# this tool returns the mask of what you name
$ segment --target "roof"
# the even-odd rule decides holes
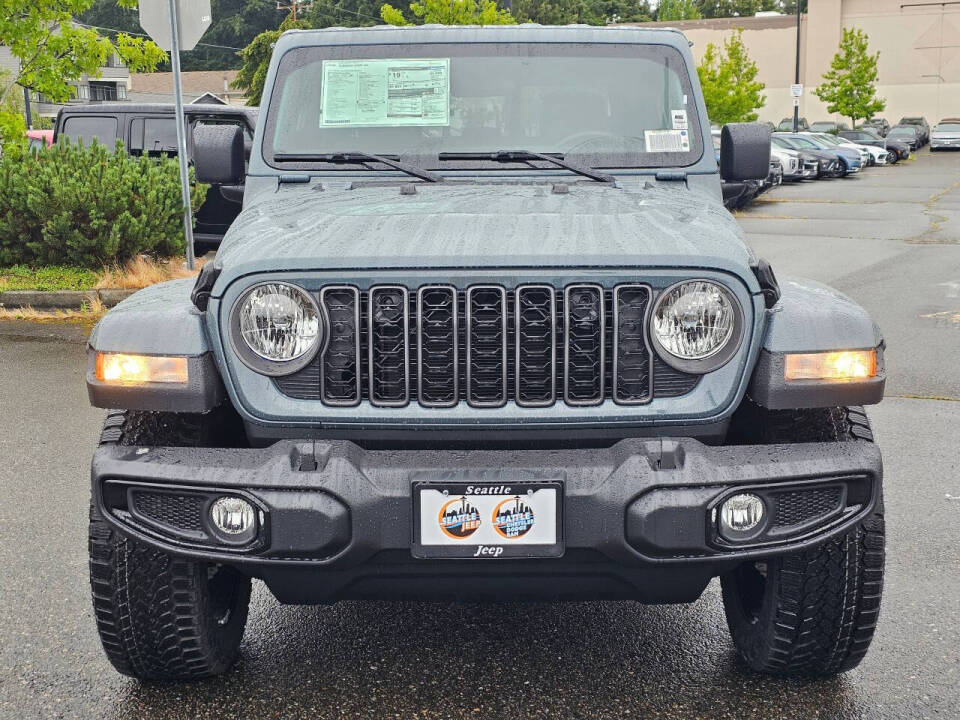
[[[70,106],[62,112],[70,114],[155,113],[174,113],[175,107],[173,103],[142,103],[117,102],[113,103],[96,103]],[[249,116],[253,115],[250,108],[215,104],[184,104],[184,110],[187,115],[205,114],[236,115],[242,115]]]
[[[548,26],[527,23],[515,25],[462,26],[428,25],[403,27],[384,25],[361,28],[331,28],[287,31],[278,41],[275,56],[291,48],[340,45],[475,43],[521,42],[534,43],[625,43],[666,45],[686,49],[688,44],[680,29],[663,26],[594,26],[582,25]]]
[[[646,28],[674,28],[683,32],[691,30],[731,30],[739,28],[746,30],[759,30],[796,28],[796,15],[780,15],[776,16],[713,18],[706,19],[637,23],[622,23],[612,27],[620,27],[628,26]]]
[[[238,70],[220,70],[216,71],[189,71],[181,73],[182,88],[185,93],[196,94],[210,93],[220,95],[230,91],[230,86],[238,74]],[[142,93],[168,93],[172,92],[173,82],[172,73],[166,72],[157,72],[153,73],[131,73],[131,92]]]

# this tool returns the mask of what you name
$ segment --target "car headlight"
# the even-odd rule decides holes
[[[231,320],[231,331],[234,348],[242,361],[256,372],[273,376],[290,374],[301,369],[311,362],[322,345],[324,337],[324,322],[318,307],[311,296],[301,288],[287,283],[272,282],[257,285],[245,292],[235,305]]]
[[[655,350],[668,365],[683,372],[702,374],[714,371],[728,362],[738,350],[743,336],[744,321],[740,304],[731,292],[720,284],[705,280],[684,281],[667,288],[656,303],[652,314],[651,337]]]

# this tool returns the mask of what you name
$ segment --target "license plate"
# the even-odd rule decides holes
[[[562,483],[556,481],[479,483],[463,482],[426,482],[413,483],[414,528],[413,555],[419,558],[459,558],[486,559],[560,557],[564,551],[562,536]]]

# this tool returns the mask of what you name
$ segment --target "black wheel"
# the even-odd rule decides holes
[[[807,550],[758,562],[745,563],[721,578],[723,600],[730,632],[737,650],[752,669],[769,674],[821,676],[838,674],[858,666],[870,646],[878,618],[883,584],[885,535],[882,503],[874,513],[846,535]],[[754,435],[754,442],[873,442],[869,422],[862,408],[840,408],[771,413],[753,407],[753,419],[740,425],[760,428]]]
[[[227,672],[237,657],[246,622],[252,581],[232,568],[182,559],[124,537],[110,527],[91,503],[89,533],[89,563],[94,612],[101,641],[108,658],[120,673],[145,680],[189,680]],[[222,427],[213,417],[154,413],[112,412],[106,419],[100,444],[202,446]]]
[[[899,162],[900,158],[898,153],[894,151],[889,151],[887,156],[887,160],[889,164],[896,164]]]

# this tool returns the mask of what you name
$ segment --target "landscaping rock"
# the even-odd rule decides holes
[[[112,308],[135,293],[137,291],[133,290],[106,289],[98,291],[101,302],[108,308]]]

